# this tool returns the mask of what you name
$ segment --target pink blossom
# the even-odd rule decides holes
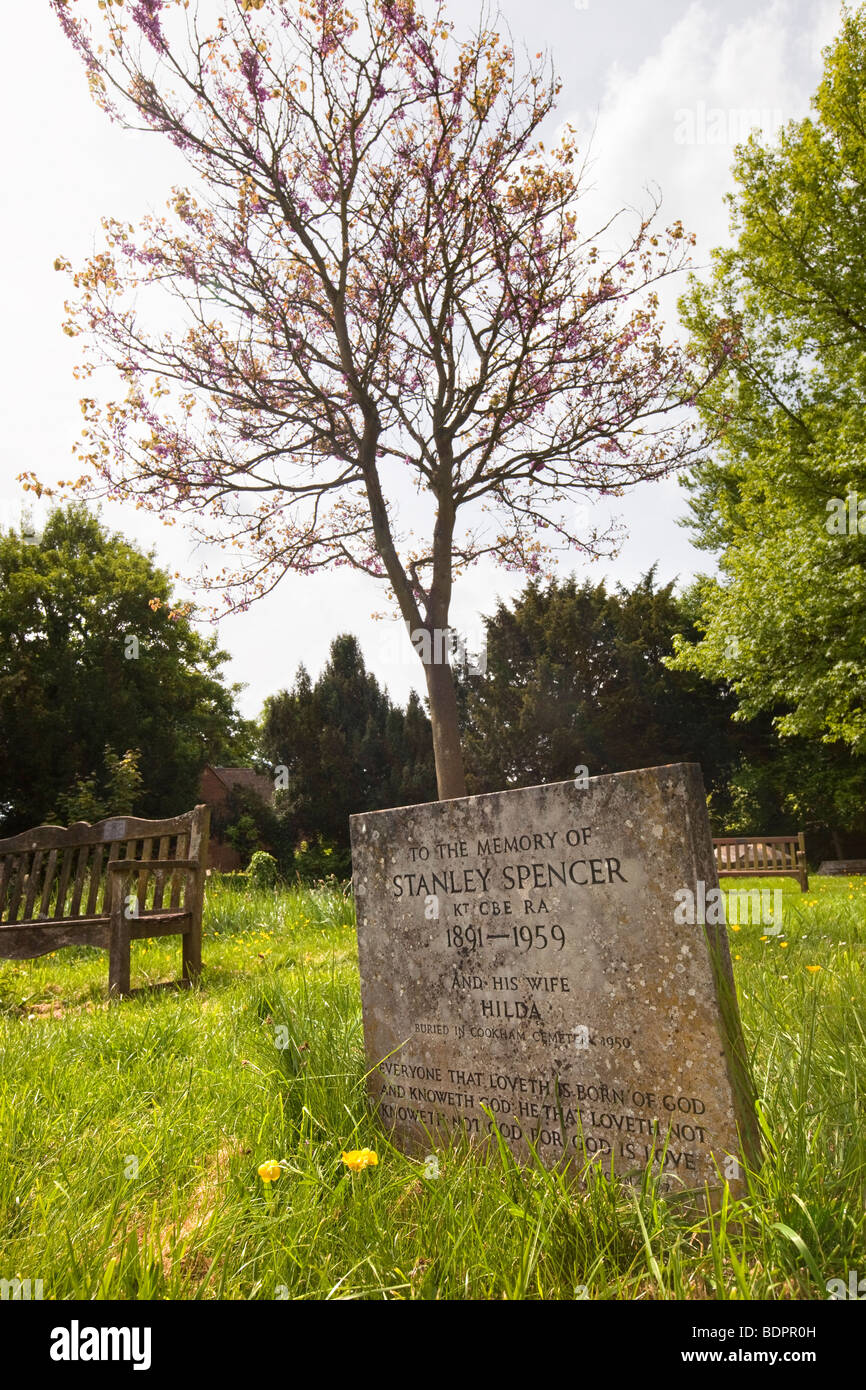
[[[262,103],[268,99],[269,94],[267,89],[262,84],[260,80],[260,60],[258,54],[251,50],[245,50],[240,57],[240,70],[246,80],[250,93],[257,102]]]
[[[165,51],[166,43],[161,30],[159,15],[163,5],[163,0],[139,0],[131,12],[132,18],[158,52]]]

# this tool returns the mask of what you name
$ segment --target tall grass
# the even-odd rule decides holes
[[[775,936],[749,922],[729,931],[741,1008],[760,1104],[765,1156],[739,1201],[726,1194],[713,1212],[662,1198],[649,1172],[638,1190],[622,1186],[592,1164],[583,1189],[537,1162],[520,1164],[495,1140],[481,1153],[459,1138],[437,1150],[436,1165],[398,1153],[367,1106],[352,904],[338,888],[259,893],[221,882],[207,893],[203,986],[188,993],[155,987],[177,975],[178,942],[140,942],[133,947],[133,998],[108,1006],[105,954],[79,947],[31,962],[0,964],[0,1277],[42,1278],[45,1298],[542,1299],[826,1298],[825,1281],[866,1267],[866,1144],[862,1124],[866,1049],[863,1009],[864,880],[816,881],[809,895],[785,886],[783,931]],[[340,1159],[344,1149],[374,1148],[379,1165],[351,1174]],[[266,1186],[256,1169],[272,1157],[283,1165],[280,1180]]]

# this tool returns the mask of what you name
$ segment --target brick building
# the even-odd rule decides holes
[[[229,768],[206,765],[202,773],[200,787],[200,800],[211,807],[211,830],[208,867],[218,872],[231,872],[242,868],[240,856],[231,844],[223,840],[219,833],[219,825],[231,811],[231,793],[238,792],[255,795],[268,805],[273,800],[274,784],[270,778],[250,768]]]

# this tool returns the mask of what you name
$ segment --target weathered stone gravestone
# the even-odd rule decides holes
[[[525,1156],[531,1142],[547,1164],[588,1155],[624,1177],[642,1168],[653,1153],[665,1188],[719,1186],[719,1174],[736,1183],[743,1154],[757,1151],[754,1116],[700,770],[696,765],[674,765],[590,779],[582,789],[569,782],[354,816],[351,825],[365,1037],[372,1095],[396,1140],[412,1151],[422,1151],[459,1126],[481,1139],[492,1130],[487,1108],[515,1153]]]

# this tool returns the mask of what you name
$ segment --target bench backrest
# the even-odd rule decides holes
[[[796,872],[802,862],[799,856],[803,851],[803,835],[794,834],[785,836],[724,837],[713,839],[717,870],[720,875],[733,874],[759,876],[768,873]]]
[[[69,827],[43,826],[0,841],[0,925],[107,917],[109,910],[106,864],[120,860],[192,860],[199,864],[203,838],[206,834],[209,810],[204,804],[183,815],[159,822],[127,816],[110,818],[92,825],[81,821]],[[138,872],[138,911],[183,911],[191,906],[192,887],[189,873],[162,868]]]

